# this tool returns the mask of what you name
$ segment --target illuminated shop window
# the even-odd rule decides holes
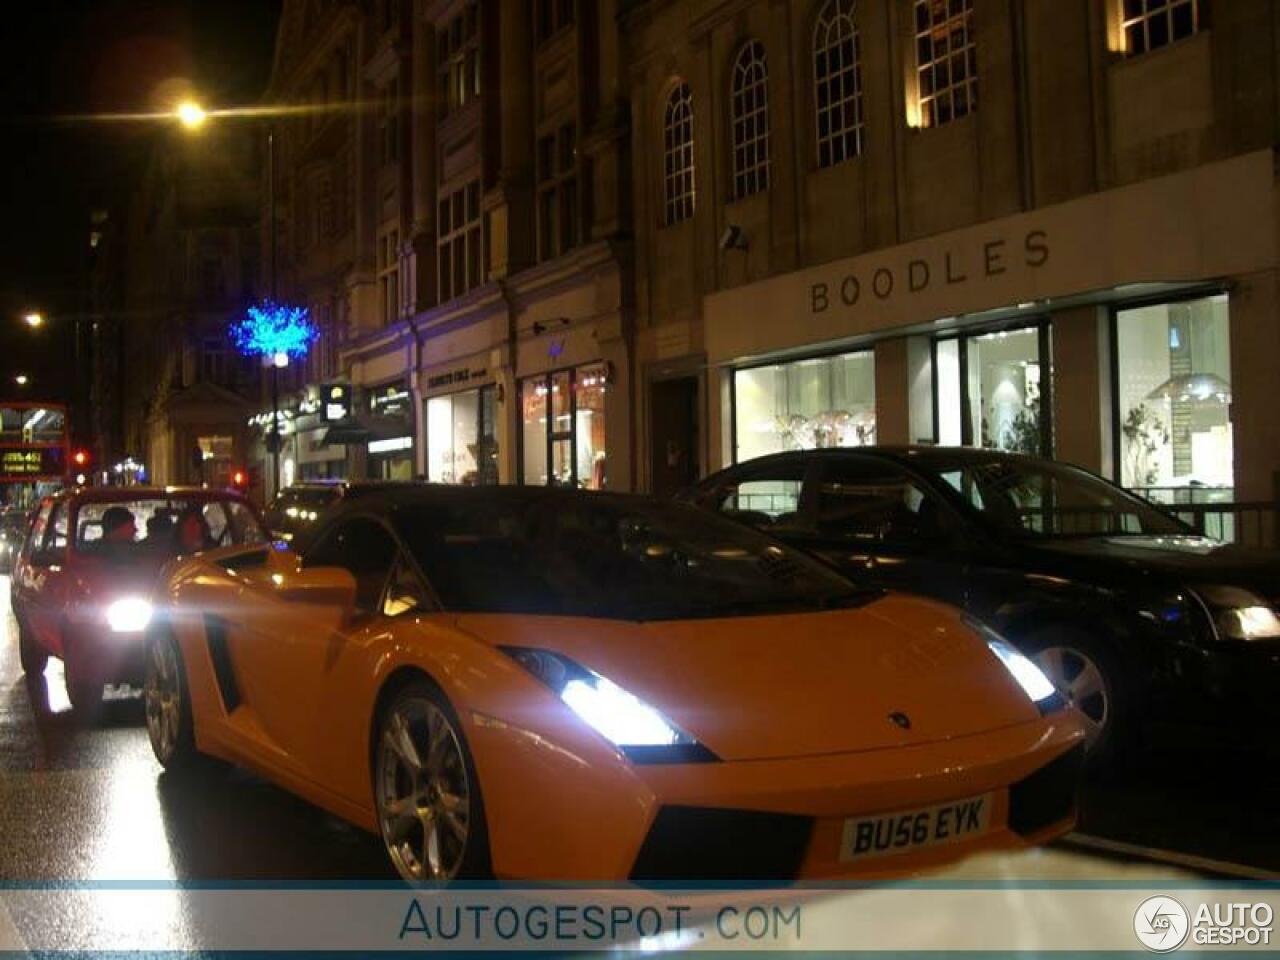
[[[743,46],[734,67],[731,94],[733,151],[733,194],[736,200],[768,189],[770,181],[770,163],[768,81],[766,57],[763,45],[755,40]]]
[[[482,388],[429,398],[426,402],[427,475],[430,482],[469,485],[488,485],[498,483],[498,448],[496,432],[496,391],[492,385]]]
[[[1119,471],[1121,484],[1162,502],[1230,499],[1234,484],[1231,409],[1231,368],[1228,296],[1218,296],[1119,310],[1116,315]]]
[[[933,128],[968,115],[977,108],[977,69],[972,0],[915,0],[915,32],[919,126]]]
[[[1126,55],[1136,55],[1161,48],[1193,35],[1200,27],[1199,0],[1122,0],[1122,25]]]
[[[607,365],[596,363],[520,381],[521,432],[520,482],[527,484],[568,486],[583,489],[603,489],[607,487],[605,399],[608,388]]]
[[[1047,323],[987,333],[968,334],[935,341],[933,360],[936,389],[936,440],[942,446],[968,445],[1032,455],[1050,456],[1052,449],[1049,340]]]
[[[868,350],[836,356],[817,358],[738,370],[734,375],[734,415],[737,462],[768,454],[787,450],[868,445],[876,441],[874,352]]]
[[[813,44],[818,165],[827,167],[857,156],[862,152],[864,129],[860,56],[860,41],[854,18],[855,0],[828,0],[816,20]]]

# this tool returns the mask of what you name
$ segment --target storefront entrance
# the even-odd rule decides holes
[[[670,496],[690,485],[697,479],[699,472],[698,406],[699,386],[698,377],[689,376],[653,382],[650,391],[650,463],[651,493],[663,497]]]

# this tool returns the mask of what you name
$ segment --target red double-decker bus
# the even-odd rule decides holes
[[[5,504],[12,506],[28,506],[49,490],[67,483],[69,467],[69,431],[67,409],[64,404],[21,401],[0,401],[0,483]]]

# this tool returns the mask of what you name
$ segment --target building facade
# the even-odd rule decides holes
[[[1277,118],[1277,52],[1273,2],[1069,0],[1002,4],[973,0],[801,0],[786,2],[684,2],[637,3],[622,20],[629,45],[635,179],[637,339],[643,486],[664,491],[695,473],[781,449],[874,442],[983,445],[1045,454],[1078,463],[1164,501],[1275,498],[1280,426],[1268,411],[1271,373],[1279,357],[1274,152]],[[679,463],[685,449],[696,451],[696,465]]]

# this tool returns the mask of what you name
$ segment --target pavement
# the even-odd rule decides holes
[[[193,782],[171,781],[154,761],[145,730],[141,702],[135,692],[111,691],[102,719],[96,726],[84,726],[70,711],[59,661],[52,660],[42,681],[32,684],[22,678],[5,577],[0,583],[0,783],[0,883],[195,882],[385,881],[395,879],[377,840],[244,771],[222,771]],[[1155,879],[1172,876],[1280,878],[1280,778],[1253,778],[1242,788],[1222,766],[1181,755],[1173,764],[1157,761],[1132,765],[1123,777],[1113,776],[1088,787],[1080,836],[1047,850],[978,858],[955,868],[946,875],[970,879],[1068,880]]]

